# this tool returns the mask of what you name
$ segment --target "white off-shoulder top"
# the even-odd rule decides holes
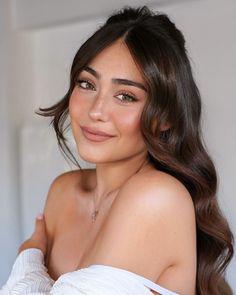
[[[56,295],[125,295],[153,295],[152,290],[157,292],[162,295],[178,295],[178,294],[168,290],[141,276],[127,270],[105,265],[94,265],[64,274],[55,281],[48,275],[46,267],[44,265],[44,257],[41,250],[32,248],[22,251],[18,256],[14,264],[9,278],[7,282],[0,291],[0,295]]]

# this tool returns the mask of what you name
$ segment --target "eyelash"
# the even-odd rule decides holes
[[[126,103],[135,102],[139,100],[134,96],[126,92],[123,92],[115,96],[117,98],[123,103]],[[90,81],[81,79],[76,81],[78,82],[77,83],[79,87],[85,90],[90,90],[95,91],[95,86]],[[125,99],[120,99],[119,96],[121,96],[122,94],[123,98],[125,97]],[[86,83],[86,87],[82,86],[83,83]]]
[[[138,99],[134,96],[128,93],[124,92],[125,93],[121,93],[115,96],[123,103],[130,102],[136,102]],[[121,99],[117,97],[120,96],[121,94],[124,98],[125,96],[125,99]]]
[[[80,88],[87,90],[93,90],[94,92],[95,88],[94,86],[90,81],[86,80],[81,80],[83,79],[79,80],[78,79],[77,83]],[[86,86],[84,87],[83,88],[82,83],[86,83]]]

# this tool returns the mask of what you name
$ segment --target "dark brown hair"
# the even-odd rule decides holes
[[[221,294],[220,282],[224,281],[224,272],[233,254],[233,237],[226,220],[222,215],[219,208],[216,196],[217,180],[215,168],[202,142],[200,131],[201,104],[199,92],[193,78],[190,64],[185,47],[185,41],[183,35],[169,19],[166,15],[152,12],[146,7],[133,9],[128,7],[111,16],[102,27],[97,30],[80,48],[76,54],[72,65],[70,79],[70,87],[64,98],[52,107],[40,110],[40,115],[53,117],[52,121],[60,147],[71,160],[76,161],[67,144],[65,136],[65,125],[68,114],[69,99],[79,74],[90,61],[105,48],[121,37],[127,46],[140,69],[148,86],[148,99],[143,111],[141,122],[142,133],[146,143],[150,160],[156,168],[172,175],[182,182],[191,194],[195,209],[197,229],[197,281],[196,286],[198,295],[217,295]],[[167,130],[161,131],[163,126],[170,126]]]

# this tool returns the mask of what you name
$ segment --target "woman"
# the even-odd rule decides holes
[[[115,14],[81,46],[74,59],[72,66],[69,90],[63,99],[52,107],[40,110],[40,115],[53,117],[53,123],[60,146],[69,157],[76,162],[66,143],[65,133],[68,115],[80,158],[97,165],[95,170],[81,170],[67,173],[58,177],[51,186],[45,208],[46,230],[42,218],[38,219],[35,234],[19,248],[21,253],[6,288],[21,289],[22,294],[32,294],[32,288],[45,294],[118,294],[150,294],[147,288],[156,294],[181,294],[185,295],[204,294],[220,294],[225,269],[233,255],[232,234],[219,209],[215,194],[217,182],[215,168],[201,142],[200,125],[201,106],[199,93],[193,78],[183,36],[166,15],[153,13],[145,7],[137,9],[127,8]],[[20,264],[29,261],[33,261],[35,268],[27,274],[23,272],[15,279]],[[41,264],[44,252],[48,274]],[[103,271],[108,271],[110,278],[106,279]],[[153,281],[164,288],[154,286]],[[143,283],[142,278],[148,279]]]

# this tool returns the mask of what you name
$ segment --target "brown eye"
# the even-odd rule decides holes
[[[116,96],[120,101],[125,102],[133,102],[137,101],[137,98],[136,97],[131,95],[127,93],[122,93]]]
[[[86,80],[78,80],[77,83],[78,86],[83,89],[88,90],[93,90],[94,92],[95,88],[94,85],[90,82]]]

